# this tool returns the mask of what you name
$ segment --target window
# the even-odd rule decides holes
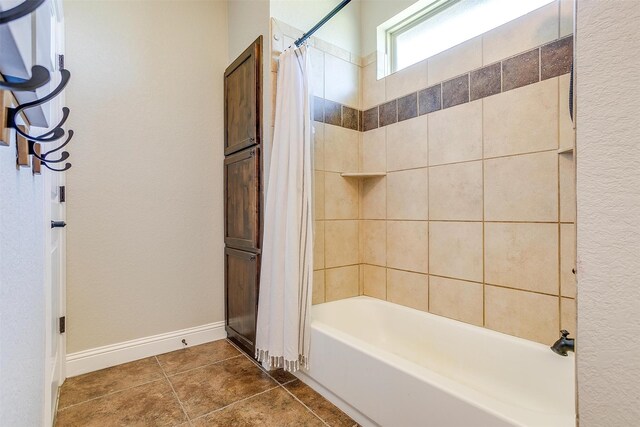
[[[385,48],[388,62],[384,68],[389,72],[395,72],[477,36],[530,12],[554,0],[424,0],[416,4],[420,9],[408,16],[402,13],[381,26],[378,33],[384,37]]]

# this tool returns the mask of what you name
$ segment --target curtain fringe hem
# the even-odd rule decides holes
[[[277,369],[281,368],[288,372],[295,372],[301,369],[309,369],[308,357],[301,355],[298,356],[298,360],[285,360],[284,356],[270,356],[268,350],[264,350],[256,349],[256,358],[259,363],[268,370]]]

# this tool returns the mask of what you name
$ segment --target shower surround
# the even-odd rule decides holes
[[[569,72],[573,50],[571,1],[558,1],[383,79],[375,78],[379,67],[375,53],[362,58],[312,38],[315,94],[315,230],[314,303],[366,295],[535,341],[549,344],[557,338],[560,327],[575,332],[575,236],[574,129],[568,112]],[[272,43],[274,54],[292,42],[301,32],[274,19]],[[386,172],[386,177],[359,179],[341,177],[341,172]]]

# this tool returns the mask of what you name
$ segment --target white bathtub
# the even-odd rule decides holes
[[[396,427],[411,426],[447,427],[554,426],[575,426],[574,356],[562,357],[552,352],[547,346],[368,297],[357,297],[313,306],[312,313],[310,371],[298,374],[301,379],[343,409],[363,425]]]

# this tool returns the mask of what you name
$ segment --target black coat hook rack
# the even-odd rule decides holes
[[[7,112],[7,126],[16,130],[16,132],[25,138],[43,143],[55,141],[63,137],[65,133],[61,126],[65,123],[68,118],[70,111],[66,106],[62,110],[63,116],[61,120],[53,129],[38,137],[29,135],[18,128],[16,121],[16,116],[26,109],[38,106],[50,101],[63,91],[70,79],[70,72],[65,69],[60,69],[61,79],[59,84],[51,93],[40,99],[27,103],[18,105],[16,108],[9,108]]]
[[[29,154],[34,156],[34,158],[39,160],[41,165],[43,165],[50,170],[56,172],[63,172],[70,169],[72,167],[71,163],[66,163],[64,167],[59,169],[51,167],[48,163],[60,163],[66,160],[69,156],[68,152],[64,151],[59,159],[53,160],[47,160],[46,155],[50,154],[55,151],[63,147],[60,147],[43,155],[38,155],[36,149],[34,141],[28,141],[29,145]]]
[[[48,83],[50,80],[50,74],[47,68],[37,65],[32,67],[31,77],[27,80],[12,82],[0,81],[0,89],[12,91],[34,91]]]
[[[29,14],[36,10],[39,6],[43,4],[45,0],[25,0],[24,2],[6,11],[0,12],[0,24],[4,24],[20,18]]]
[[[59,163],[63,162],[68,159],[70,155],[68,151],[63,151],[58,159],[52,160],[46,158],[53,153],[57,152],[66,146],[72,139],[74,134],[73,130],[68,130],[68,136],[65,142],[58,147],[45,153],[38,155],[34,147],[36,143],[35,141],[31,140],[28,141],[28,150],[29,154],[40,160],[42,164],[50,170],[60,172],[68,170],[72,167],[72,163],[66,163],[63,169],[59,169],[53,168],[48,165],[50,163]]]

